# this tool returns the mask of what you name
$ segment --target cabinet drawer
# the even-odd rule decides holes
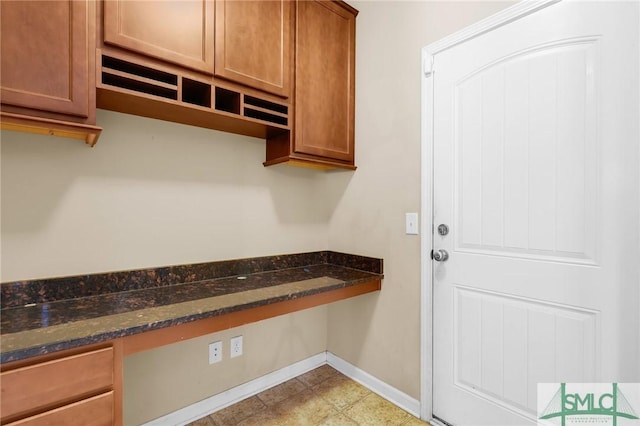
[[[82,426],[112,426],[114,422],[114,399],[113,392],[109,392],[53,410],[8,424],[7,426],[71,426],[75,425]]]
[[[70,402],[91,393],[112,388],[114,372],[114,357],[112,347],[88,352],[3,372],[0,376],[2,419],[26,413],[55,404]]]

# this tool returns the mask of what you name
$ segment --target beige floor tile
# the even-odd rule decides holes
[[[402,426],[430,426],[430,424],[419,419],[411,415],[410,416],[409,420],[405,423],[402,424]]]
[[[192,426],[408,426],[428,425],[370,391],[327,365],[318,368],[233,405],[188,425]]]
[[[268,406],[273,405],[298,393],[306,389],[306,386],[298,380],[294,378],[272,388],[266,390],[258,394],[257,396],[262,402]]]
[[[298,380],[310,387],[314,386],[320,383],[330,377],[336,374],[339,374],[338,371],[326,364],[297,377]]]
[[[352,406],[343,411],[345,415],[357,423],[362,426],[373,426],[386,425],[384,426],[402,425],[409,419],[410,415],[403,410],[375,394],[372,393]]]
[[[247,418],[265,409],[265,404],[260,399],[255,396],[253,396],[212,414],[211,417],[218,426],[230,426],[235,425]]]
[[[308,389],[272,407],[273,411],[280,415],[283,426],[309,426],[318,424],[326,418],[337,413],[333,406],[322,399],[317,397],[311,390]]]
[[[282,418],[283,416],[275,412],[271,408],[267,408],[257,413],[238,423],[237,426],[277,426],[282,424]],[[219,426],[225,426],[224,424]]]
[[[205,417],[188,424],[187,426],[215,426],[210,417]]]
[[[321,397],[325,400],[333,405],[340,411],[360,400],[372,392],[356,382],[341,374],[335,374],[312,388],[313,392]]]
[[[347,417],[343,414],[339,413],[340,414],[330,416],[324,421],[317,426],[360,426],[352,420]]]

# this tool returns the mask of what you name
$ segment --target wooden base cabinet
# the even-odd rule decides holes
[[[0,29],[2,42],[0,46],[0,98],[2,102],[0,120],[3,129],[18,130],[71,137],[82,139],[92,146],[96,141],[101,129],[95,125],[95,1],[54,0],[50,1],[0,1]]]
[[[121,358],[118,354],[118,349],[111,346],[88,350],[67,352],[22,363],[5,365],[0,375],[1,398],[0,403],[2,425],[14,425],[33,426],[48,425],[109,426],[120,423],[120,395]]]
[[[114,393],[111,391],[100,395],[36,415],[7,424],[7,426],[69,426],[73,425],[84,426],[113,426],[114,422]]]
[[[285,162],[326,168],[341,168],[354,169],[355,61],[355,21],[358,11],[341,1],[311,0],[296,1],[295,93],[294,104],[294,126],[290,133],[277,135],[267,141],[267,157],[266,166]]]

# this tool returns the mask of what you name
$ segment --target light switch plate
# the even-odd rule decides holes
[[[418,235],[419,233],[418,220],[418,213],[406,213],[406,221],[405,225],[406,229],[405,231],[407,235]]]

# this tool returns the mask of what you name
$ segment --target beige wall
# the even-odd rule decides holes
[[[125,361],[125,419],[128,426],[150,420],[327,349],[415,398],[419,398],[419,237],[404,235],[404,212],[419,211],[420,47],[510,4],[490,2],[352,2],[360,11],[357,23],[357,104],[356,108],[357,171],[324,173],[287,167],[262,168],[265,141],[99,110],[97,123],[106,129],[93,150],[77,141],[3,131],[1,135],[1,281],[8,281],[264,255],[330,249],[385,258],[385,278],[382,292],[274,319],[132,356]],[[245,356],[210,366],[206,364],[207,343],[242,333],[245,337]]]
[[[204,261],[327,249],[328,221],[333,208],[326,196],[326,178],[322,173],[290,167],[263,168],[265,141],[105,111],[98,111],[98,122],[105,130],[95,148],[88,148],[80,141],[3,131],[1,135],[2,247],[2,281],[69,275]],[[127,425],[136,425],[184,407],[222,391],[326,350],[326,307],[320,307],[132,356],[125,361],[125,419]],[[244,334],[245,356],[232,360],[227,359],[213,366],[207,365],[208,343],[221,339],[228,351],[228,337]]]
[[[512,2],[410,2],[363,1],[351,3],[360,11],[357,22],[356,91],[356,160],[359,167],[344,190],[343,186],[346,176],[330,175],[329,187],[339,192],[339,201],[332,216],[329,228],[329,248],[337,251],[354,252],[385,258],[385,277],[381,293],[340,302],[329,306],[328,350],[416,399],[420,399],[420,238],[404,234],[404,213],[420,210],[420,68],[422,47],[512,4]]]
[[[125,358],[125,411],[124,415],[125,425],[136,425],[172,412],[206,398],[326,350],[326,324],[327,306],[318,307],[240,327],[134,355]],[[208,365],[208,344],[219,340],[223,340],[223,362]],[[243,334],[243,356],[229,359],[229,338]]]
[[[328,219],[333,207],[316,194],[325,190],[324,175],[291,167],[263,168],[265,141],[257,139],[100,110],[96,121],[105,129],[96,146],[88,149],[81,141],[2,131],[2,281],[98,272],[223,259],[327,249]]]

